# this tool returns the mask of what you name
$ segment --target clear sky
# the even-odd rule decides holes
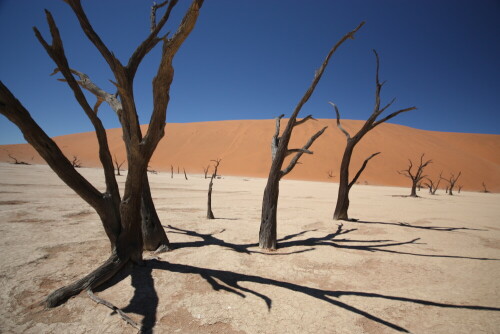
[[[377,49],[381,60],[381,80],[388,80],[381,95],[385,102],[397,97],[393,110],[416,105],[419,110],[399,115],[391,122],[427,130],[500,134],[500,2],[496,0],[310,0],[206,0],[194,31],[182,47],[174,62],[175,74],[167,117],[167,122],[190,122],[244,119],[271,119],[283,113],[289,115],[309,85],[316,70],[334,43],[364,20],[367,24],[356,34],[356,39],[347,41],[335,55],[311,99],[299,115],[313,114],[315,118],[335,118],[328,101],[336,102],[344,119],[366,119],[373,110],[375,59],[371,49]],[[50,136],[92,131],[91,125],[75,101],[67,85],[49,76],[55,66],[34,36],[32,26],[38,27],[46,38],[50,38],[43,9],[47,8],[52,12],[59,27],[71,67],[88,74],[95,83],[114,94],[114,88],[108,81],[113,78],[105,63],[84,35],[68,5],[57,0],[0,0],[0,78],[18,98]],[[110,49],[125,63],[135,48],[148,34],[150,0],[88,0],[83,3],[92,24]],[[144,60],[135,83],[135,95],[142,123],[148,123],[151,107],[151,81],[158,64],[160,47]],[[23,143],[22,134],[6,118],[0,115],[0,144]],[[116,117],[109,108],[102,106],[99,112],[107,128],[120,127]],[[190,1],[180,0],[168,29],[174,30]],[[89,95],[91,106],[96,99]]]

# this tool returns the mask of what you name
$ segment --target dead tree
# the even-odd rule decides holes
[[[81,161],[79,160],[77,156],[73,156],[72,165],[75,168],[81,168],[82,164],[81,166]]]
[[[452,173],[451,173],[449,178],[447,179],[443,177],[442,176],[442,171],[440,174],[440,179],[445,181],[448,182],[447,191],[447,192],[449,195],[453,195],[453,189],[461,174],[461,170],[458,175],[455,177],[456,176]]]
[[[187,174],[186,173],[185,168],[183,168],[184,176],[185,176],[185,180],[188,180]]]
[[[441,179],[438,179],[437,183],[436,183],[431,179],[427,177],[426,176],[426,180],[429,182],[425,182],[424,185],[428,187],[429,191],[429,193],[434,196],[439,186]]]
[[[359,131],[353,137],[341,126],[339,110],[335,104],[331,102],[330,103],[335,109],[337,120],[337,127],[346,135],[347,142],[341,163],[340,170],[340,175],[339,188],[336,207],[334,212],[333,219],[338,220],[348,220],[349,196],[349,192],[351,188],[355,183],[365,168],[369,160],[381,152],[374,153],[364,160],[362,166],[358,171],[353,179],[349,182],[349,170],[351,159],[354,149],[357,144],[366,134],[377,126],[387,121],[404,112],[415,110],[417,107],[411,107],[398,110],[381,119],[377,120],[380,115],[394,103],[395,99],[391,100],[387,105],[381,107],[380,93],[385,81],[380,84],[379,77],[379,57],[376,51],[373,49],[376,59],[376,74],[375,105],[374,110],[371,115],[366,121]]]
[[[204,178],[207,179],[207,176],[210,166],[209,164],[206,168],[204,166],[203,168],[204,174]],[[214,161],[213,159],[212,161]]]
[[[213,183],[213,179],[216,178],[217,174],[217,170],[220,163],[221,159],[218,159],[214,160],[210,160],[214,162],[214,170],[211,177],[208,190],[207,210],[207,219],[215,219],[211,206],[211,199]],[[207,169],[207,171],[209,167],[208,165]]]
[[[99,146],[99,157],[103,168],[106,188],[104,192],[99,191],[75,169],[56,144],[39,126],[32,118],[29,113],[4,84],[0,81],[0,113],[5,116],[21,130],[25,138],[37,151],[60,178],[97,212],[110,242],[111,254],[103,264],[86,276],[51,293],[45,300],[46,307],[55,307],[83,290],[90,290],[106,282],[129,263],[141,264],[144,243],[141,219],[141,203],[146,185],[145,176],[148,163],[160,140],[164,135],[166,115],[169,99],[169,91],[173,78],[173,58],[195,25],[203,0],[194,0],[190,6],[172,37],[158,35],[165,25],[177,1],[171,1],[155,28],[136,49],[125,65],[117,59],[94,30],[79,0],[65,0],[75,14],[85,34],[107,63],[114,76],[114,83],[118,90],[117,96],[123,108],[117,112],[122,129],[129,169],[125,183],[123,197],[121,196],[114,173],[114,168],[104,126],[98,116],[99,98],[93,109],[89,104],[69,65],[58,28],[51,13],[46,10],[46,16],[52,42],[47,42],[37,28],[33,28],[37,38],[54,62],[72,91],[77,101],[93,125]],[[161,41],[163,45],[160,61],[153,83],[153,108],[147,132],[143,134],[140,127],[133,91],[133,84],[138,67],[146,55]]]
[[[147,173],[157,174],[157,171],[152,169],[151,170],[149,164],[146,169],[145,176],[142,178],[145,183],[142,191],[144,197],[141,201],[141,213],[144,249],[150,251],[161,252],[170,250],[170,243],[164,231],[160,220],[156,211],[150,190]],[[82,87],[96,96],[97,100],[93,110],[97,114],[99,106],[105,101],[116,114],[119,118],[123,109],[122,102],[118,99],[118,95],[108,93],[95,84],[88,75],[79,71],[74,69],[70,69],[71,73],[78,77],[77,83]],[[57,67],[52,74],[53,75],[60,71]],[[67,79],[57,79],[64,82]],[[115,164],[118,164],[115,155]],[[118,174],[119,176],[119,167]]]
[[[116,155],[114,155],[114,162],[116,169],[116,174],[117,176],[121,176],[121,175],[120,171],[123,164],[124,164],[125,160],[124,160],[120,163],[119,164],[117,157],[116,159]]]
[[[332,170],[328,170],[327,173],[329,179],[334,177],[333,172]]]
[[[173,178],[174,169],[172,165],[171,166],[171,178]]]
[[[296,165],[303,153],[312,154],[309,148],[318,137],[322,135],[326,128],[325,127],[312,136],[306,144],[301,149],[289,149],[288,146],[293,129],[309,120],[314,119],[309,115],[297,122],[297,117],[302,107],[309,99],[322,76],[324,71],[327,66],[330,59],[337,49],[341,45],[348,39],[353,39],[355,33],[365,24],[362,22],[352,31],[348,33],[337,42],[330,50],[324,61],[315,74],[313,81],[304,95],[295,108],[283,132],[280,137],[280,124],[283,114],[276,118],[276,129],[271,144],[272,162],[267,182],[263,196],[260,231],[259,232],[259,247],[266,249],[275,250],[277,247],[277,209],[279,193],[279,182],[283,176],[287,175]],[[295,154],[289,163],[287,167],[283,169],[283,164],[286,157]]]
[[[423,153],[420,158],[420,162],[416,169],[416,171],[412,171],[413,166],[413,162],[409,159],[409,165],[407,169],[398,171],[399,174],[411,179],[412,183],[410,197],[418,197],[416,191],[419,185],[421,180],[427,177],[427,175],[423,175],[423,171],[428,164],[432,163],[432,160],[428,160],[424,162],[423,158],[425,157]]]
[[[463,185],[458,185],[458,193],[460,193],[462,188],[463,188]]]
[[[8,154],[9,158],[10,158],[14,160],[13,164],[20,165],[29,165],[31,164],[24,161],[20,161],[12,155],[10,153]]]

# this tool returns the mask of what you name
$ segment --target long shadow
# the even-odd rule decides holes
[[[500,261],[500,259],[479,257],[471,257],[454,255],[432,254],[426,254],[401,251],[400,250],[388,249],[389,247],[412,244],[425,244],[423,243],[418,243],[419,238],[403,242],[394,242],[390,240],[363,240],[341,239],[333,239],[338,235],[347,233],[356,229],[341,231],[343,224],[340,224],[336,232],[320,237],[313,237],[301,240],[294,240],[280,243],[280,248],[283,248],[297,246],[308,246],[312,247],[323,246],[327,246],[344,249],[348,249],[372,252],[384,252],[396,254],[405,255],[424,257],[444,258],[463,259],[489,261]],[[353,245],[348,243],[360,243],[363,245]]]
[[[95,292],[99,292],[117,284],[130,275],[131,277],[131,283],[134,288],[134,294],[128,305],[121,309],[123,312],[134,313],[143,316],[140,326],[140,330],[139,333],[152,333],[152,330],[156,322],[156,314],[159,301],[158,295],[155,289],[154,280],[152,276],[153,267],[146,265],[150,262],[145,261],[143,266],[130,266],[116,275],[109,281],[95,289]],[[114,314],[115,310],[111,313]]]
[[[243,282],[251,282],[283,288],[292,291],[310,296],[359,315],[378,323],[398,331],[408,333],[408,330],[396,324],[370,313],[338,300],[341,296],[356,296],[370,298],[378,298],[406,302],[428,306],[446,308],[477,310],[478,311],[500,311],[499,307],[471,305],[459,305],[436,302],[426,300],[364,292],[352,291],[344,291],[324,290],[276,280],[252,275],[247,275],[229,271],[204,268],[181,264],[176,264],[163,261],[149,260],[147,266],[154,269],[163,270],[184,274],[195,274],[199,275],[210,284],[213,290],[218,291],[223,290],[244,298],[246,297],[245,293],[250,293],[262,299],[270,311],[272,307],[272,299],[257,291],[239,285]]]
[[[222,233],[226,230],[224,229],[216,233],[204,234],[167,225],[170,229],[169,233],[174,233],[186,235],[202,239],[199,241],[172,243],[173,248],[196,247],[200,247],[208,245],[215,245],[227,248],[237,252],[248,254],[279,255],[287,255],[301,253],[314,250],[317,247],[322,246],[371,252],[384,252],[396,254],[423,257],[462,259],[488,261],[500,261],[500,259],[479,257],[471,257],[455,255],[431,254],[425,254],[388,249],[397,246],[415,244],[424,244],[419,242],[420,238],[416,238],[408,241],[376,240],[335,239],[338,237],[357,230],[358,229],[343,229],[343,224],[339,224],[336,231],[320,237],[312,237],[304,239],[296,239],[296,238],[317,230],[308,230],[293,234],[288,235],[278,240],[278,245],[279,249],[283,249],[296,246],[310,246],[306,249],[290,252],[263,252],[250,249],[258,246],[258,243],[238,244],[227,242],[215,236]]]
[[[225,229],[220,230],[219,232],[209,233],[201,233],[168,225],[169,230],[168,234],[180,234],[202,239],[198,241],[180,242],[172,242],[171,245],[174,248],[186,248],[201,247],[211,245],[216,245],[241,253],[249,254],[278,255],[287,255],[307,252],[313,250],[313,248],[290,252],[283,253],[271,252],[264,252],[250,249],[253,248],[258,247],[258,243],[237,244],[225,241],[216,237],[215,235],[223,233]],[[309,231],[303,231],[298,233],[286,236],[278,240],[278,243],[284,240],[287,240],[299,236],[308,232]]]
[[[374,222],[357,220],[352,222],[355,222],[353,223],[366,224],[373,224],[390,225],[411,228],[428,230],[439,231],[453,231],[464,230],[483,231],[487,231],[489,230],[472,228],[462,227],[452,227],[430,226],[424,226],[412,225],[408,223],[402,222],[395,223],[385,222]]]

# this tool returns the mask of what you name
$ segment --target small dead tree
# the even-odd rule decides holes
[[[275,250],[277,247],[277,209],[279,193],[279,182],[283,176],[287,175],[295,166],[303,153],[310,154],[314,153],[308,149],[318,137],[322,135],[326,128],[325,127],[312,136],[306,144],[301,149],[289,149],[288,146],[293,129],[309,120],[314,119],[309,115],[297,122],[297,117],[303,105],[307,102],[314,91],[324,72],[330,59],[337,49],[348,39],[353,39],[355,33],[365,24],[362,22],[352,31],[343,36],[330,50],[327,56],[320,67],[316,72],[313,81],[304,95],[295,108],[283,132],[280,137],[280,124],[283,114],[276,118],[276,129],[271,142],[272,163],[263,197],[261,219],[261,223],[259,233],[259,247],[264,249]],[[295,154],[289,163],[287,167],[283,169],[283,164],[286,157]]]
[[[212,189],[213,185],[213,179],[217,177],[217,172],[221,159],[218,159],[214,160],[210,160],[214,162],[214,170],[211,177],[208,190],[207,210],[207,219],[215,219],[211,206]],[[208,165],[207,169],[207,171],[209,167]]]
[[[31,164],[24,161],[22,161],[16,160],[18,159],[9,153],[8,155],[9,157],[10,158],[14,160],[13,164],[20,165],[29,165]]]
[[[447,192],[449,195],[453,195],[453,190],[455,186],[455,185],[459,178],[461,174],[461,170],[455,178],[455,174],[451,173],[449,178],[447,179],[442,176],[442,171],[440,174],[440,179],[445,181],[448,182],[447,191]]]
[[[171,165],[171,178],[173,178],[174,170],[173,165]]]
[[[483,180],[482,184],[483,188],[483,192],[485,193],[489,193],[489,191],[488,191],[485,183]]]
[[[411,179],[412,183],[410,197],[418,197],[416,191],[416,190],[420,183],[422,179],[426,178],[428,175],[423,175],[423,171],[428,164],[432,163],[432,160],[423,161],[424,155],[423,153],[420,158],[420,162],[416,169],[416,171],[412,171],[413,167],[413,162],[409,158],[409,165],[407,169],[398,171],[399,174]]]
[[[114,168],[105,129],[98,115],[98,108],[102,101],[98,98],[96,105],[92,108],[69,66],[60,33],[52,14],[46,9],[46,18],[52,40],[50,44],[42,35],[38,29],[34,28],[35,35],[55,64],[74,94],[75,98],[93,125],[99,146],[99,157],[103,168],[106,190],[101,192],[78,172],[53,140],[41,129],[21,103],[4,84],[0,81],[0,112],[19,128],[27,141],[31,144],[60,178],[98,213],[110,244],[111,252],[108,259],[100,266],[86,276],[51,293],[44,301],[45,307],[54,307],[85,290],[91,291],[96,287],[110,280],[128,264],[141,264],[143,251],[150,237],[154,237],[158,234],[144,235],[144,225],[141,218],[141,202],[145,200],[144,191],[150,192],[146,177],[147,166],[160,140],[164,135],[167,108],[170,97],[169,93],[174,74],[172,62],[177,52],[195,26],[203,0],[193,0],[172,37],[158,36],[168,20],[177,1],[170,1],[166,10],[153,30],[142,42],[124,65],[104,43],[92,26],[84,10],[80,0],[66,0],[77,18],[84,33],[105,60],[114,76],[114,83],[118,90],[117,96],[122,107],[118,114],[122,129],[129,167],[122,198],[114,172]],[[141,130],[133,91],[135,74],[144,58],[159,42],[163,43],[159,64],[153,83],[153,106],[148,128],[144,135]]]
[[[185,176],[185,180],[188,180],[187,174],[186,173],[185,168],[183,168],[184,176]]]
[[[357,144],[366,134],[377,126],[387,121],[404,112],[415,110],[417,107],[411,107],[398,110],[379,120],[376,119],[396,101],[393,99],[386,105],[381,107],[380,93],[385,81],[381,83],[379,80],[379,57],[377,52],[373,49],[376,59],[376,74],[375,105],[374,110],[371,115],[366,121],[359,131],[352,137],[342,126],[340,122],[340,114],[336,104],[329,102],[334,107],[336,114],[338,128],[343,132],[346,137],[347,141],[340,168],[340,175],[338,196],[333,218],[335,220],[348,220],[349,196],[349,192],[351,188],[355,183],[367,165],[368,161],[381,152],[374,153],[365,159],[361,167],[353,179],[349,182],[349,168],[351,159],[354,149]]]
[[[424,185],[428,187],[429,191],[429,193],[434,196],[439,186],[441,179],[438,179],[437,183],[436,183],[431,179],[427,177],[426,178],[427,182],[424,183]]]
[[[114,156],[114,162],[116,169],[116,174],[117,176],[121,176],[121,175],[120,171],[122,166],[125,162],[125,160],[124,160],[120,163],[119,163],[117,158],[115,154]]]
[[[204,174],[204,178],[207,179],[207,176],[210,166],[209,164],[206,168],[204,166],[203,168]],[[214,161],[213,159],[212,161]]]
[[[329,179],[333,178],[334,177],[333,172],[332,170],[328,170],[327,173]]]
[[[81,166],[81,161],[79,160],[77,156],[73,156],[72,165],[75,168],[81,168],[82,164]]]
[[[458,185],[458,193],[460,193],[462,188],[463,188],[463,185]]]

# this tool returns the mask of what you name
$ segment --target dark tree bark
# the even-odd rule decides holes
[[[25,138],[37,151],[59,177],[98,213],[111,245],[111,253],[107,261],[91,273],[77,281],[55,291],[46,298],[45,303],[46,307],[55,307],[83,290],[95,288],[110,279],[128,263],[141,263],[143,248],[141,216],[141,204],[147,165],[159,141],[164,135],[166,112],[169,100],[169,88],[173,79],[172,60],[182,44],[194,28],[203,0],[194,0],[185,15],[174,35],[170,38],[157,36],[167,21],[177,1],[171,1],[165,13],[153,30],[137,48],[130,58],[128,64],[124,66],[105,45],[91,26],[79,0],[66,0],[76,16],[86,36],[94,45],[108,64],[115,78],[115,84],[118,89],[117,97],[123,107],[118,113],[123,132],[129,168],[122,198],[114,174],[114,168],[105,130],[97,112],[101,101],[97,102],[94,108],[90,106],[71,70],[66,57],[59,31],[50,12],[45,11],[52,39],[51,45],[44,39],[38,29],[34,28],[36,36],[54,62],[72,91],[76,99],[94,127],[99,146],[99,156],[104,172],[106,189],[103,193],[99,191],[75,169],[52,139],[38,126],[29,113],[2,82],[0,82],[0,113],[5,116],[21,130]],[[138,67],[142,60],[159,42],[164,42],[159,66],[153,82],[153,110],[147,132],[144,136],[141,131],[133,94],[133,82]]]
[[[311,115],[309,115],[297,122],[297,117],[303,105],[307,102],[314,91],[326,68],[330,59],[337,49],[348,39],[354,39],[354,34],[365,24],[362,22],[352,31],[343,36],[330,50],[327,56],[322,64],[315,74],[313,81],[304,95],[295,108],[281,136],[279,136],[280,132],[280,124],[283,114],[276,118],[276,130],[271,142],[272,162],[267,183],[264,191],[263,198],[260,229],[259,234],[259,247],[266,249],[275,250],[277,247],[277,209],[279,193],[279,182],[283,176],[287,175],[296,165],[302,154],[313,154],[308,149],[318,137],[322,135],[326,128],[322,129],[312,136],[306,144],[301,149],[289,149],[288,146],[293,129],[297,126],[313,119]],[[282,169],[285,158],[291,154],[295,154],[285,169]]]
[[[428,164],[432,163],[432,160],[428,160],[424,162],[423,158],[425,157],[423,153],[420,158],[420,162],[416,169],[416,171],[412,171],[413,166],[413,162],[409,159],[409,167],[405,170],[398,171],[398,173],[406,177],[411,179],[412,183],[410,197],[418,197],[416,191],[420,184],[421,180],[427,177],[427,175],[423,175],[423,171]]]
[[[214,171],[211,177],[208,190],[207,209],[207,219],[215,219],[212,209],[211,204],[212,191],[213,183],[213,179],[216,178],[217,174],[218,167],[220,163],[221,159],[218,159],[214,160],[210,160],[214,162]],[[208,168],[207,166],[207,172],[208,170],[209,166]]]
[[[75,168],[79,168],[83,165],[81,165],[81,161],[79,160],[77,156],[73,156],[72,165]]]
[[[120,163],[119,164],[117,157],[116,159],[116,155],[114,155],[114,162],[116,169],[116,174],[117,176],[121,176],[121,175],[120,171],[123,164],[124,164],[125,160],[124,160]]]
[[[147,173],[157,174],[156,170],[151,169],[148,165],[143,180],[145,183],[142,191],[141,212],[144,250],[153,251],[158,253],[171,250],[169,241],[163,228],[155,208],[151,195]],[[94,107],[94,112],[97,114],[99,106],[104,102],[108,103],[114,112],[119,116],[123,109],[122,103],[118,100],[117,96],[109,93],[103,90],[94,83],[87,74],[70,68],[72,74],[78,76],[77,83],[83,88],[95,95],[97,99],[96,105]],[[114,163],[117,169],[117,175],[120,175],[120,167],[124,161],[119,165],[115,155]],[[58,73],[60,69],[55,69],[52,75]],[[67,81],[63,79],[58,79],[61,81]],[[74,158],[73,165],[76,158]]]
[[[377,120],[380,115],[394,103],[394,99],[386,105],[381,108],[380,93],[385,82],[380,83],[379,78],[379,58],[377,52],[373,49],[376,59],[376,76],[375,105],[374,110],[370,116],[359,131],[352,137],[342,126],[340,122],[340,114],[336,104],[329,102],[334,107],[336,114],[338,128],[343,132],[346,137],[347,141],[346,147],[343,156],[340,169],[340,173],[339,188],[336,207],[334,212],[333,219],[338,220],[348,220],[349,196],[349,192],[351,188],[355,183],[365,168],[369,160],[381,152],[374,153],[365,160],[362,166],[353,179],[349,182],[349,168],[352,155],[355,147],[359,142],[370,130],[404,112],[417,109],[413,107],[398,110],[381,119]]]
[[[204,174],[204,178],[207,179],[207,176],[210,166],[209,164],[205,169],[205,167],[203,168]]]
[[[429,193],[434,196],[439,186],[441,179],[438,179],[437,183],[436,183],[431,179],[427,177],[426,176],[426,180],[429,181],[423,184],[428,187],[429,191]]]
[[[143,184],[141,208],[142,231],[144,250],[153,251],[157,253],[163,252],[171,250],[170,243],[159,218],[152,198],[147,173],[143,177]]]
[[[445,181],[448,182],[447,191],[447,192],[449,195],[453,195],[453,190],[455,186],[455,185],[459,178],[461,174],[461,170],[458,175],[455,178],[455,176],[452,172],[449,178],[447,179],[443,177],[442,178],[442,173],[441,171],[440,178],[440,179]]]
[[[20,161],[12,155],[9,152],[8,156],[13,160],[14,160],[13,164],[20,165],[30,165],[30,164],[24,161]]]

